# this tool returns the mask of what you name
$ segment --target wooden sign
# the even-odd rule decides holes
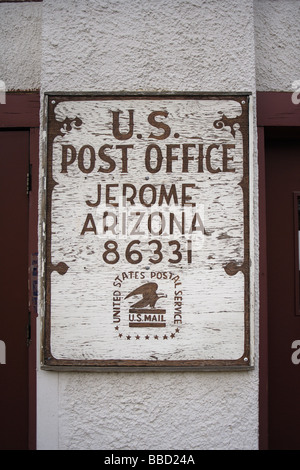
[[[247,368],[251,367],[250,327],[249,212],[249,94],[216,95],[204,94],[122,94],[78,95],[46,94],[47,121],[46,296],[44,362],[46,368],[61,367],[93,369],[134,368],[162,370],[166,368]]]

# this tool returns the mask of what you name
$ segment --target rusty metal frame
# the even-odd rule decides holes
[[[250,167],[252,162],[253,132],[252,96],[250,92],[232,93],[208,92],[166,92],[162,93],[152,92],[141,92],[137,93],[129,92],[46,92],[44,98],[44,128],[47,134],[47,139],[44,143],[44,164],[47,172],[44,214],[46,218],[46,239],[44,245],[45,275],[45,313],[43,329],[42,368],[46,370],[109,371],[143,371],[147,370],[162,371],[200,371],[230,370],[235,371],[250,370],[254,368],[253,359],[253,346],[251,301],[250,296],[252,285],[250,262],[250,245],[251,233],[250,221],[251,200],[250,188],[251,180]],[[234,275],[239,271],[243,272],[245,280],[244,305],[244,354],[239,360],[196,360],[160,361],[132,360],[88,360],[56,359],[51,352],[51,272],[56,271],[63,275],[65,271],[65,266],[63,261],[54,266],[51,261],[51,194],[56,183],[52,175],[52,144],[54,139],[59,131],[58,123],[55,122],[54,109],[57,103],[67,100],[81,100],[134,99],[141,100],[149,98],[158,100],[165,99],[228,99],[230,96],[241,103],[246,97],[246,112],[243,116],[244,162],[244,170],[243,179],[240,184],[243,190],[244,210],[244,262],[242,266],[237,266],[234,262],[228,265],[226,271],[228,275]],[[226,125],[233,124],[225,117]],[[50,103],[55,101],[55,106]]]

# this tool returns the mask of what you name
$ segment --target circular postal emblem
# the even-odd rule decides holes
[[[157,271],[147,272],[143,271],[139,272],[130,271],[128,272],[123,272],[116,276],[113,283],[113,294],[112,298],[113,310],[112,320],[115,332],[119,339],[132,340],[163,340],[174,339],[179,333],[183,321],[182,316],[183,297],[182,286],[180,275],[169,271]]]

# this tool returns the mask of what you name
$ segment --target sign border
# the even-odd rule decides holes
[[[43,208],[42,212],[46,220],[43,248],[44,278],[44,301],[43,331],[42,335],[43,339],[41,354],[42,361],[41,366],[42,370],[99,371],[185,371],[214,371],[229,370],[233,371],[250,370],[254,368],[252,346],[251,312],[252,308],[250,296],[251,284],[250,261],[250,190],[252,186],[250,164],[252,158],[253,116],[252,92],[124,92],[44,92],[44,131],[45,139],[43,149],[43,160],[46,179],[43,194]],[[204,98],[209,99],[227,100],[231,98],[240,102],[245,101],[247,126],[243,128],[244,155],[243,162],[243,178],[239,184],[243,191],[244,215],[244,263],[240,266],[233,262],[229,263],[225,268],[227,275],[234,275],[240,271],[244,274],[244,355],[236,360],[159,360],[155,361],[143,360],[91,359],[87,360],[67,359],[56,359],[51,352],[51,272],[56,271],[62,275],[66,272],[66,266],[63,261],[54,266],[51,262],[51,195],[56,183],[52,176],[52,144],[61,126],[50,126],[50,120],[55,123],[54,114],[54,106],[51,106],[51,101],[55,101],[55,106],[59,101],[84,100],[102,100],[155,99],[159,100],[190,99]],[[223,115],[218,121],[221,126],[227,125],[231,126],[245,115],[231,121]]]

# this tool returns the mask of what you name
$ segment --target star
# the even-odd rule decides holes
[[[171,333],[170,337],[173,338],[175,337],[175,333]]]
[[[139,335],[136,335],[136,338],[137,340],[141,338],[140,337]]]
[[[115,330],[118,330],[119,328],[119,326],[117,326],[116,325]]]
[[[163,337],[164,341],[166,339],[168,339],[168,337],[169,336],[165,335]]]
[[[131,338],[131,336],[129,335],[127,335],[127,339],[130,340]]]
[[[155,335],[154,338],[157,339],[159,338],[158,335]]]
[[[147,341],[149,339],[149,335],[146,335],[145,338]]]
[[[180,331],[178,327],[175,331],[177,332],[175,333],[180,333],[178,332]]]
[[[119,333],[119,334],[120,339],[123,335],[122,333]]]

